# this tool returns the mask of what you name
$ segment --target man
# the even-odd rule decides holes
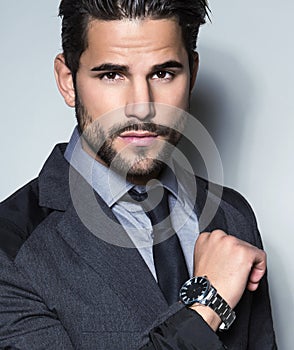
[[[1,248],[0,295],[1,301],[0,346],[5,349],[223,349],[276,349],[266,277],[266,260],[254,216],[249,206],[240,195],[229,189],[224,189],[220,199],[220,188],[192,176],[171,158],[184,129],[191,90],[197,77],[198,61],[195,45],[199,27],[206,17],[206,5],[200,0],[182,1],[152,0],[148,1],[62,0],[61,5],[63,53],[55,58],[55,73],[58,87],[66,103],[75,108],[78,124],[68,145],[57,145],[46,162],[39,176],[1,204]]]

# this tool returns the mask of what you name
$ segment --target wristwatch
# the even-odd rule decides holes
[[[225,300],[218,294],[216,289],[212,286],[210,282],[206,276],[202,276],[198,277],[197,276],[190,279],[184,283],[180,290],[180,298],[183,303],[188,306],[197,303],[210,307],[221,318],[222,322],[219,328],[221,330],[228,330],[234,321],[236,317],[235,313]]]

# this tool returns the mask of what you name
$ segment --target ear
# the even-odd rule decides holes
[[[55,77],[57,84],[59,90],[64,99],[65,102],[68,106],[73,107],[75,106],[75,91],[74,87],[72,74],[70,70],[65,63],[64,55],[62,54],[58,54],[60,55],[57,55],[54,61],[54,71]]]
[[[199,56],[197,52],[194,52],[193,57],[193,65],[191,73],[190,84],[190,94],[195,84],[198,71],[199,63]]]

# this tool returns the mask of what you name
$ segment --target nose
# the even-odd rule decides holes
[[[141,81],[137,81],[132,83],[132,87],[129,89],[129,93],[125,108],[125,115],[130,118],[130,117],[140,119],[140,120],[151,119],[155,116],[155,112],[154,103],[151,90],[147,80],[143,80]]]

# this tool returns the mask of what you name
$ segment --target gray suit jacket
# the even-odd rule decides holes
[[[69,166],[63,156],[65,145],[60,145],[55,148],[38,177],[2,203],[0,209],[0,349],[38,350],[43,349],[90,349],[139,349],[142,345],[149,349],[223,349],[221,341],[230,349],[275,349],[275,344],[266,277],[256,293],[246,291],[236,309],[237,319],[229,331],[216,335],[196,313],[185,315],[186,310],[178,303],[169,307],[148,268],[136,249],[122,247],[131,244],[127,235],[105,203],[93,192],[88,184],[73,170],[69,180]],[[218,228],[260,247],[261,243],[254,216],[247,202],[234,191],[225,188],[220,206],[210,225],[201,230],[211,230]],[[198,179],[197,205],[195,209],[200,214],[208,193],[206,181]],[[95,226],[97,234],[90,232],[74,208],[78,204],[84,211],[83,216]],[[162,338],[171,339],[177,331],[181,340],[171,347],[163,345]],[[182,328],[185,322],[181,322],[181,316],[184,321],[191,317],[193,328],[188,333]],[[119,245],[109,244],[102,238],[114,234]],[[94,195],[100,208],[100,213],[89,197]],[[190,337],[189,344],[184,345],[184,339]],[[210,193],[210,202],[214,201],[215,195]]]

